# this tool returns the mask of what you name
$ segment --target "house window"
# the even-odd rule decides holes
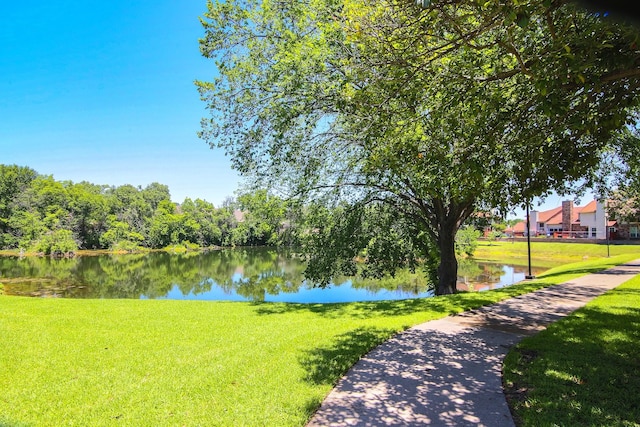
[[[640,236],[638,225],[630,225],[630,238],[635,239],[639,238]]]
[[[597,228],[592,228],[591,231],[591,237],[594,237],[595,238],[597,234]]]

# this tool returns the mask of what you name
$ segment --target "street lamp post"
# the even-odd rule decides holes
[[[526,221],[527,239],[528,261],[528,275],[525,276],[525,279],[533,279],[536,277],[532,275],[531,266],[531,255],[530,238],[531,230],[530,225],[529,204],[527,201],[526,208]]]
[[[610,256],[610,249],[609,242],[610,240],[609,235],[610,231],[608,223],[608,213],[605,213],[605,230],[606,236],[607,254],[607,258],[611,257]]]

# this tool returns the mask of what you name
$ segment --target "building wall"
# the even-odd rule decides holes
[[[571,226],[573,215],[573,211],[574,207],[573,205],[573,201],[562,201],[562,227],[563,231],[571,231]]]
[[[539,229],[538,224],[538,212],[534,210],[529,212],[530,223],[531,233],[532,237],[543,232]],[[526,217],[525,219],[525,223],[526,223]],[[525,224],[525,229],[526,229],[526,225]]]
[[[601,239],[607,239],[608,216],[606,212],[606,207],[604,202],[598,201],[596,206],[596,220],[597,234],[596,238]]]
[[[596,202],[596,212],[582,213],[579,214],[580,221],[580,225],[586,228],[589,233],[589,238],[606,239],[606,229],[607,217],[605,211],[605,205],[601,202]]]
[[[582,226],[578,224],[572,224],[571,226],[571,230],[570,237],[573,238],[588,238],[590,235],[588,227]]]
[[[597,212],[592,212],[588,213],[579,213],[580,220],[580,224],[585,230],[588,234],[588,238],[604,238],[604,223],[599,224],[597,220]]]
[[[579,224],[575,224],[572,220],[575,207],[572,201],[562,201],[562,223],[554,225],[547,224],[543,227],[537,227],[541,234],[553,235],[556,233],[567,232],[571,232],[570,236],[576,238],[606,239],[606,228],[607,218],[605,212],[605,207],[603,203],[597,201],[595,212],[578,213]]]
[[[636,222],[632,222],[630,223],[618,223],[617,232],[617,238],[621,240],[633,240],[640,239],[640,223]]]
[[[592,212],[590,213],[581,213],[579,214],[580,222],[581,225],[589,228],[589,229],[593,227],[597,227],[596,218],[596,212]]]

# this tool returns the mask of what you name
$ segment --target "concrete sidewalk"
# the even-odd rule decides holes
[[[327,397],[307,427],[330,426],[407,426],[422,425],[451,426],[515,426],[502,390],[501,363],[509,348],[528,335],[533,335],[555,321],[583,306],[589,301],[640,273],[640,259],[616,267],[472,311],[422,324],[401,333],[373,350],[351,368]]]

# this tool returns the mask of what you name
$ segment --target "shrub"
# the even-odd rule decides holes
[[[466,226],[458,231],[455,238],[456,252],[459,254],[465,253],[468,256],[472,256],[476,249],[478,244],[478,239],[482,233],[476,229],[472,226]]]
[[[139,245],[136,241],[125,240],[121,240],[111,244],[110,249],[116,252],[137,252],[145,249]]]
[[[69,254],[75,252],[78,248],[77,242],[73,239],[73,235],[70,230],[60,229],[61,230],[50,231],[44,234],[35,244],[33,248],[36,252],[40,252],[46,255],[59,254]]]

